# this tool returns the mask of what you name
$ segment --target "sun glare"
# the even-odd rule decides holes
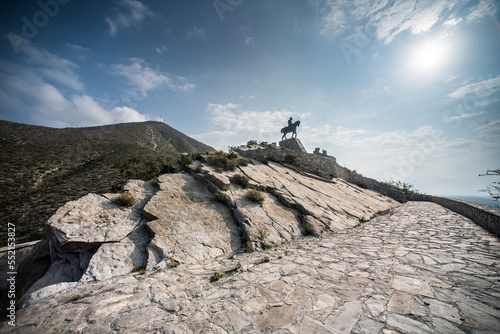
[[[415,72],[423,74],[431,74],[442,69],[446,62],[448,57],[448,51],[445,45],[439,41],[434,41],[430,42],[426,42],[419,45],[414,49],[413,49],[410,60],[410,66]]]

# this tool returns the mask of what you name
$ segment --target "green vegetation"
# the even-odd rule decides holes
[[[142,275],[146,273],[147,264],[146,260],[142,265],[134,267],[132,270],[134,272],[136,272]]]
[[[401,191],[406,194],[411,195],[419,194],[419,191],[413,187],[410,183],[406,183],[401,181],[394,182],[396,181],[391,181],[387,182],[382,182],[382,183],[391,188],[396,190]]]
[[[212,275],[212,276],[210,280],[210,282],[215,282],[219,280],[224,277],[224,273],[217,271]]]
[[[247,176],[237,173],[233,175],[233,179],[235,182],[236,183],[244,187],[245,187],[249,184],[248,183],[250,180]]]
[[[258,144],[257,140],[250,140],[247,142],[247,146],[257,145]]]
[[[77,294],[72,297],[72,301],[76,301],[82,298],[83,297],[79,294]]]
[[[252,201],[262,204],[263,203],[265,199],[261,192],[257,190],[251,189],[245,193],[245,197],[251,200]]]
[[[358,182],[357,184],[360,188],[367,189],[368,189],[368,185],[366,183],[362,182]]]
[[[296,162],[297,158],[296,154],[291,153],[286,155],[284,161],[286,162],[284,163],[290,164],[294,164]]]
[[[260,244],[261,248],[264,250],[271,249],[272,247],[273,246],[265,241],[261,241]]]
[[[240,157],[238,161],[239,166],[246,166],[250,163],[250,159],[246,157]]]
[[[303,222],[304,231],[304,235],[310,235],[314,233],[314,226],[309,222]]]
[[[265,226],[260,226],[258,227],[257,228],[257,233],[259,237],[261,240],[265,240],[269,235],[268,228]]]
[[[136,202],[136,200],[134,196],[127,192],[125,192],[115,197],[113,200],[117,205],[125,207],[129,207],[133,206]]]
[[[215,195],[215,201],[216,201],[222,204],[227,205],[229,202],[229,198],[225,193],[221,192],[217,192]]]
[[[367,222],[367,219],[363,216],[362,215],[359,219],[360,222],[362,223]]]
[[[229,153],[225,153],[222,151],[210,152],[208,158],[208,163],[215,167],[217,170],[224,171],[234,171],[239,163],[239,159],[237,154],[233,152]]]
[[[243,247],[245,251],[245,252],[250,253],[252,253],[255,249],[253,245],[250,241],[249,241],[245,243]]]

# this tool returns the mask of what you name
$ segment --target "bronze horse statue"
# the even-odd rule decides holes
[[[297,136],[296,130],[299,125],[300,127],[300,121],[296,121],[290,125],[281,129],[281,133],[283,133],[282,140],[286,140],[286,134],[292,132],[292,134],[291,138],[293,138],[295,134],[295,139]]]

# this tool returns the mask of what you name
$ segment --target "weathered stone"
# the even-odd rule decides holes
[[[397,290],[406,292],[413,295],[420,295],[430,297],[434,297],[433,293],[430,286],[428,284],[421,280],[409,277],[395,275],[392,282],[392,288]]]
[[[422,323],[411,318],[396,314],[388,314],[387,319],[387,325],[397,328],[406,332],[415,333],[432,333],[431,329],[426,325]]]
[[[229,179],[228,177],[224,175],[219,173],[210,172],[205,175],[206,178],[212,182],[219,188],[224,191],[229,190],[231,184]]]
[[[24,308],[28,306],[32,303],[38,300],[51,296],[56,293],[76,286],[79,283],[75,282],[64,282],[50,285],[40,289],[34,290],[36,291],[32,293],[28,293],[26,297],[22,299],[21,308]]]
[[[417,302],[414,296],[396,290],[392,296],[387,306],[388,313],[395,313],[405,315],[410,314],[422,316],[426,316],[426,309],[424,305]]]
[[[276,329],[287,327],[293,324],[296,320],[297,310],[297,306],[282,306],[278,307],[272,308],[264,312],[264,313],[258,322],[257,327],[261,330],[271,329],[275,328]]]
[[[302,322],[300,327],[299,334],[335,334],[335,332],[331,330],[319,322],[307,316],[306,316]]]
[[[163,270],[149,270],[145,274],[125,273],[118,276],[122,269],[130,270],[133,245],[143,249],[150,235],[142,230],[143,220],[122,241],[103,244],[89,262],[89,252],[56,253],[53,271],[67,255],[70,269],[87,267],[87,273],[113,273],[108,279],[53,284],[30,295],[27,306],[16,313],[16,327],[1,323],[1,333],[68,332],[103,333],[119,332],[136,333],[234,333],[272,332],[277,333],[386,333],[471,333],[494,332],[500,327],[499,294],[496,287],[500,271],[500,241],[468,220],[432,203],[409,203],[392,209],[390,215],[378,216],[354,229],[341,229],[332,234],[325,233],[320,238],[298,237],[261,252],[228,254],[214,252],[191,263],[182,263],[177,269],[166,265]],[[217,210],[206,189],[188,174],[161,176],[160,188],[170,195],[153,200],[157,209],[151,216],[171,210],[168,222],[165,226],[160,224],[154,237],[158,243],[185,228],[188,232],[176,239],[178,243],[186,242],[188,236],[203,232],[207,219],[188,220],[185,215],[199,217],[191,211]],[[150,263],[168,263],[170,255],[178,260],[181,254],[197,255],[196,244],[191,249],[172,252],[155,245],[154,239],[148,246]],[[306,200],[286,195],[313,211],[314,207]],[[215,272],[225,273],[218,281],[210,281]],[[230,218],[232,208],[221,206]],[[117,269],[101,267],[106,262]],[[179,205],[175,206],[178,202],[189,203],[191,207]],[[247,219],[252,219],[254,213],[248,211]],[[270,238],[263,232],[257,238]],[[277,222],[269,217],[267,224]],[[191,181],[200,188],[189,186]],[[297,182],[308,183],[302,179],[297,178]],[[180,219],[185,226],[176,225]],[[241,195],[235,190],[237,201]],[[273,176],[272,183],[280,179]],[[437,263],[450,266],[442,268]],[[300,210],[282,205],[287,209]],[[314,191],[323,191],[317,186]],[[127,264],[120,267],[119,261]],[[207,229],[215,230],[211,224]]]
[[[360,327],[364,334],[376,334],[380,332],[380,331],[385,325],[384,323],[377,321],[374,320],[370,318],[362,318],[358,323],[359,327]]]
[[[454,306],[435,299],[426,298],[424,300],[429,306],[430,311],[432,316],[439,317],[455,323],[461,323],[460,315],[458,311]]]
[[[331,316],[327,318],[325,324],[335,332],[338,333],[350,333],[351,330],[358,321],[362,313],[362,304],[357,301],[352,301],[346,303],[335,312]]]
[[[453,324],[443,319],[437,318],[433,318],[432,321],[434,332],[434,333],[443,334],[453,333],[454,334],[465,334],[465,332],[464,332],[458,328]]]
[[[162,175],[159,180],[162,189],[149,202],[144,209],[148,215],[159,218],[147,224],[154,236],[149,247],[152,252],[157,254],[157,258],[149,258],[150,266],[154,266],[163,258],[173,256],[182,263],[194,263],[205,259],[231,252],[241,247],[238,227],[232,217],[230,210],[213,199],[214,195],[195,180],[191,175],[183,174]]]

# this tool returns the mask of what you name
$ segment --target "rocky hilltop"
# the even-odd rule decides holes
[[[252,160],[242,156],[268,147],[240,148],[240,155],[219,153],[188,158],[183,171],[161,175],[156,181],[131,180],[125,185],[123,193],[90,194],[62,206],[46,223],[46,236],[17,268],[21,310],[16,313],[16,327],[2,323],[2,331],[16,333],[56,332],[65,333],[236,333],[270,332],[275,333],[432,333],[468,333],[475,329],[491,334],[500,324],[500,314],[496,308],[499,292],[497,283],[500,272],[499,241],[466,219],[433,203],[400,203],[380,193],[338,178],[327,178],[307,172],[293,161],[294,152],[273,148],[274,155],[284,151],[282,162]]]
[[[175,163],[182,153],[213,151],[211,147],[195,140],[161,122],[128,123],[84,128],[66,128],[62,129],[28,125],[5,121],[0,121],[0,208],[4,220],[16,225],[17,239],[18,243],[33,240],[39,240],[43,234],[43,226],[59,207],[70,200],[75,200],[90,192],[102,193],[120,190],[127,180],[132,178],[146,180],[165,172]],[[6,242],[6,224],[0,226],[0,245]]]

